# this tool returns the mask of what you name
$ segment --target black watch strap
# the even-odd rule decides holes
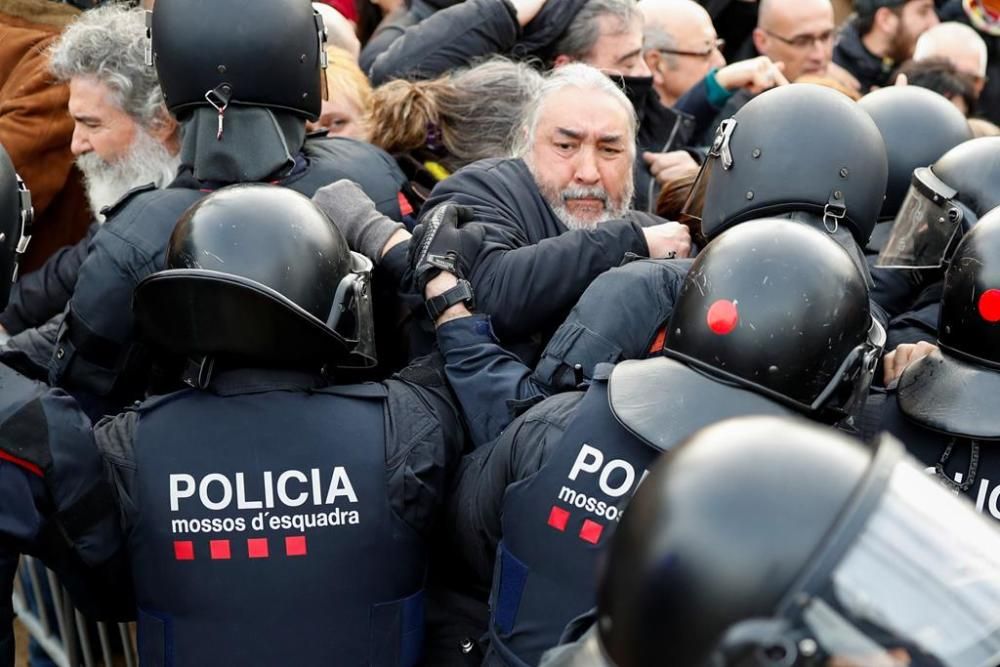
[[[425,305],[432,321],[436,321],[441,314],[449,308],[459,303],[464,302],[470,310],[474,308],[475,303],[473,289],[470,283],[464,279],[459,279],[457,285],[451,288],[440,295],[430,298],[425,301]]]

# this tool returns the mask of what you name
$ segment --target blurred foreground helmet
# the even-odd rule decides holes
[[[992,440],[1000,438],[1000,413],[997,409],[997,398],[1000,394],[1000,207],[982,218],[960,242],[946,272],[939,321],[939,350],[909,366],[900,379],[898,393],[900,409],[910,418],[935,430],[954,435]]]
[[[795,84],[774,88],[754,98],[720,126],[700,176],[708,178],[701,228],[710,239],[730,227],[745,220],[773,216],[795,211],[809,212],[822,217],[831,232],[844,223],[860,246],[865,247],[881,209],[887,176],[887,164],[884,144],[874,121],[849,98],[829,88],[810,84]]]
[[[19,256],[25,252],[31,239],[33,212],[30,193],[22,180],[17,173],[6,151],[0,145],[0,309],[6,306],[12,285],[17,277]]]
[[[370,285],[371,261],[351,251],[338,228],[306,196],[278,186],[256,184],[228,186],[209,195],[186,210],[175,228],[167,252],[167,268],[144,279],[136,288],[133,308],[143,339],[176,355],[232,358],[242,362],[263,362],[274,365],[315,366],[372,366],[374,362]]]
[[[888,161],[888,179],[885,198],[879,219],[893,219],[904,199],[915,169],[932,165],[948,151],[959,144],[972,138],[971,130],[964,115],[943,96],[918,86],[890,86],[867,94],[857,103],[873,119],[884,140]]]
[[[981,216],[1000,205],[1000,137],[983,137],[964,142],[949,151],[929,168],[917,169],[913,174],[910,187],[897,215],[888,241],[878,260],[878,266],[890,268],[937,268],[945,263],[963,234],[971,228]]]
[[[158,0],[151,15],[151,64],[155,64],[167,107],[175,116],[197,106],[212,106],[222,113],[229,104],[259,106],[292,112],[311,120],[318,120],[322,99],[321,82],[325,65],[325,36],[322,20],[312,7],[310,0]]]
[[[708,427],[661,459],[634,495],[614,537],[598,599],[600,641],[616,667],[805,667],[993,667],[1000,659],[1000,535],[965,499],[953,495],[904,454],[903,446],[887,435],[872,450],[832,431],[791,419],[743,418]]]
[[[664,353],[712,376],[769,397],[796,410],[833,421],[853,414],[865,397],[886,335],[870,314],[869,294],[863,278],[843,248],[819,230],[788,220],[768,219],[732,228],[710,243],[695,261],[683,283],[668,325]]]

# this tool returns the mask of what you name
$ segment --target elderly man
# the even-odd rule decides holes
[[[890,84],[891,74],[897,65],[913,56],[916,43],[921,34],[939,23],[933,0],[858,0],[855,4],[856,16],[845,26],[838,39],[833,55],[834,62],[847,70],[861,83],[861,93],[866,93],[874,87],[883,87]]]
[[[426,207],[432,217],[434,206],[447,202],[469,207],[472,220],[465,227],[479,235],[481,242],[464,260],[464,271],[475,289],[478,310],[491,314],[497,334],[510,343],[525,343],[534,337],[529,350],[519,350],[529,359],[538,351],[538,335],[547,336],[563,319],[594,277],[622,262],[629,255],[660,258],[687,255],[691,242],[686,227],[629,211],[632,194],[636,123],[632,108],[624,94],[601,71],[576,63],[553,71],[534,103],[527,109],[512,159],[485,160],[467,167],[434,188]]]
[[[637,4],[645,19],[644,34],[644,58],[653,76],[653,86],[665,106],[674,106],[679,99],[713,70],[723,67],[726,63],[721,51],[722,43],[707,11],[693,0],[643,0]]]
[[[84,180],[91,211],[99,222],[104,218],[102,210],[118,202],[129,190],[149,184],[162,189],[173,180],[180,162],[177,123],[166,110],[154,70],[145,66],[145,23],[142,11],[114,6],[87,11],[67,29],[50,50],[48,68],[57,81],[69,85],[69,111],[74,123],[71,149]],[[43,324],[63,310],[72,293],[79,268],[86,256],[89,240],[98,227],[94,226],[85,239],[54,254],[40,270],[24,276],[15,286],[8,306],[0,316],[0,333],[14,334]]]
[[[932,58],[944,58],[953,64],[957,71],[967,76],[972,80],[977,98],[982,92],[987,80],[988,51],[987,44],[974,28],[958,22],[945,22],[931,28],[920,36],[914,49],[913,61],[922,62]]]

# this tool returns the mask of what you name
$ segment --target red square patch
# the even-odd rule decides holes
[[[570,516],[569,512],[557,506],[552,506],[548,519],[548,525],[560,531],[565,531]]]
[[[173,541],[175,560],[194,560],[194,549],[192,541]]]
[[[596,545],[599,541],[604,527],[600,524],[588,519],[584,521],[579,534],[579,537],[583,540]]]
[[[290,536],[285,538],[286,556],[303,556],[307,554],[306,536]]]
[[[214,560],[227,560],[231,558],[230,540],[210,540],[209,544],[210,548],[210,557]]]
[[[268,542],[267,538],[249,538],[247,541],[248,553],[248,557],[252,559],[257,558],[267,558],[269,554]]]

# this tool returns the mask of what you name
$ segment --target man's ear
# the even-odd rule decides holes
[[[655,49],[648,49],[643,54],[643,58],[653,77],[653,82],[655,86],[662,86],[664,83],[664,77],[660,72],[658,67],[663,57],[661,53]]]
[[[564,54],[559,54],[553,61],[553,68],[558,68],[571,63],[574,60],[568,56]]]
[[[760,28],[755,28],[752,33],[752,37],[755,48],[759,54],[766,54],[769,43],[769,35]]]
[[[156,122],[151,125],[148,129],[149,134],[164,145],[170,153],[175,153],[180,147],[179,142],[178,123],[174,117],[168,113],[164,112],[158,116]]]
[[[901,19],[891,8],[885,7],[881,7],[875,11],[873,25],[873,29],[878,31],[886,35],[894,35],[898,29],[898,25]]]

